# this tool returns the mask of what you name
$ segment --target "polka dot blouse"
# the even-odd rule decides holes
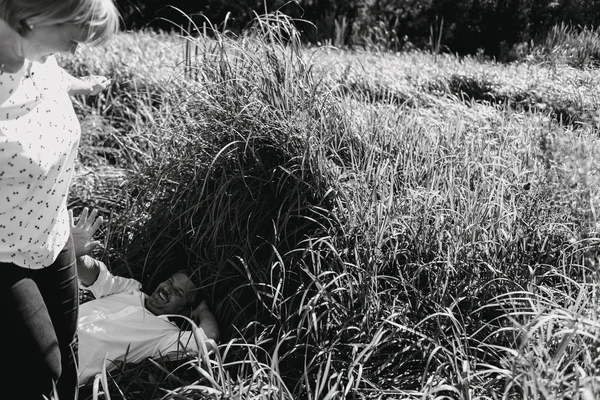
[[[80,134],[80,127],[67,92],[69,84],[67,75],[57,64],[54,57],[49,57],[45,63],[34,63],[27,61],[21,70],[15,73],[0,72],[0,262],[11,263],[30,269],[38,269],[51,265],[67,241],[70,229],[66,205],[69,187],[73,174]]]

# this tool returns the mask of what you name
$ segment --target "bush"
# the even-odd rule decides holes
[[[119,0],[126,27],[131,30],[143,27],[171,30],[188,29],[191,21],[201,27],[208,21],[227,21],[226,28],[239,35],[256,14],[278,10],[284,12],[295,20],[296,27],[303,33],[303,40],[313,43],[330,41],[334,44],[398,50],[408,45],[424,49],[432,49],[432,44],[439,39],[445,50],[462,54],[475,54],[483,51],[486,55],[502,59],[508,58],[510,49],[518,43],[526,42],[550,30],[552,26],[563,22],[576,26],[597,26],[600,22],[600,4],[591,0],[563,0],[550,2],[545,0],[382,0],[378,1],[358,0],[301,0],[289,2],[282,0],[231,0],[227,1],[209,0],[201,3],[178,0],[163,1]]]
[[[201,27],[207,21],[228,21],[227,28],[239,33],[254,18],[253,11],[262,14],[266,10],[275,10],[287,3],[282,0],[270,0],[266,2],[258,0],[230,0],[226,1],[214,0],[208,0],[201,2],[192,2],[184,0],[116,0],[121,12],[127,29],[153,28],[170,31],[174,30],[179,32],[180,28],[187,29],[191,21]]]

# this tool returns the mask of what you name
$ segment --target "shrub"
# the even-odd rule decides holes
[[[335,43],[338,47],[343,45],[398,50],[408,46],[415,46],[422,49],[430,48],[432,28],[446,50],[464,55],[480,52],[502,60],[510,60],[510,50],[519,43],[527,42],[548,31],[556,24],[565,23],[575,26],[599,26],[600,5],[590,0],[567,1],[515,0],[384,0],[378,1],[356,0],[300,0],[288,2],[281,0],[258,1],[254,0],[207,1],[201,3],[185,2],[181,0],[161,1],[142,1],[118,0],[127,29],[152,28],[178,32],[189,30],[194,23],[200,27],[209,21],[226,21],[219,27],[239,34],[250,22],[256,14],[278,11],[284,12],[294,19],[294,24],[303,34],[303,41],[313,43]]]

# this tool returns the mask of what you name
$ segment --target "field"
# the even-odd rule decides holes
[[[173,399],[594,399],[600,397],[600,263],[598,249],[600,72],[590,67],[575,68],[559,61],[500,64],[489,60],[423,52],[382,53],[301,46],[298,34],[284,18],[259,19],[254,29],[235,39],[219,32],[209,38],[126,32],[104,47],[60,58],[63,65],[75,75],[102,74],[115,79],[109,91],[95,98],[74,98],[83,129],[77,176],[72,188],[70,207],[96,207],[109,222],[101,233],[105,248],[97,254],[117,273],[139,278],[150,289],[165,275],[185,264],[195,269],[224,333],[218,353],[184,360],[159,359],[136,365],[124,365],[95,388],[85,387],[80,398]]]

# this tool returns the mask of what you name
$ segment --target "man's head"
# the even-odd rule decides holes
[[[197,296],[197,286],[193,282],[188,274],[184,271],[180,271],[175,273],[168,279],[159,284],[152,294],[146,298],[145,305],[147,309],[156,315],[171,314],[187,314],[187,310],[194,304]]]

